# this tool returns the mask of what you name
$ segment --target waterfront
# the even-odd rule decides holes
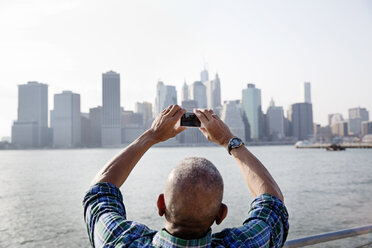
[[[0,247],[89,247],[88,238],[83,220],[82,198],[96,172],[119,150],[115,149],[83,149],[79,150],[52,150],[0,151],[0,228]],[[372,152],[368,149],[352,149],[341,152],[328,152],[324,150],[304,149],[296,149],[292,146],[269,146],[265,147],[250,147],[251,151],[260,159],[273,175],[282,189],[290,216],[290,230],[289,239],[368,224],[372,223]],[[157,215],[156,204],[157,195],[162,192],[166,177],[172,166],[186,156],[202,156],[211,160],[220,170],[225,182],[224,202],[229,206],[228,218],[219,226],[213,226],[213,231],[241,224],[246,216],[252,199],[236,164],[223,148],[213,147],[153,148],[145,155],[121,189],[125,201],[128,218],[142,222],[155,230],[163,227],[163,219]],[[369,236],[330,243],[329,247],[351,247],[367,243]]]

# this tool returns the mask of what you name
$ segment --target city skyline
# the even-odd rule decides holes
[[[166,94],[162,97],[164,102],[162,105],[166,104],[168,102],[169,104],[173,104],[177,103],[178,105],[182,106],[182,99],[178,100],[177,101],[177,97],[174,99],[165,99],[165,95],[169,94],[176,94],[176,97],[180,95],[181,99],[185,85],[183,85],[181,89],[180,89],[173,85],[165,85],[163,81],[159,81],[158,80],[157,85],[153,99],[153,102],[149,101],[149,103],[154,104],[153,114],[157,114],[158,109],[157,105],[159,100],[157,94],[159,94],[159,85],[165,89],[165,88],[169,88],[174,92],[170,93],[167,93],[166,91],[162,94]],[[282,116],[289,119],[289,116],[287,112],[291,110],[292,105],[302,103],[306,103],[312,93],[311,92],[311,82],[304,82],[300,85],[302,85],[302,94],[301,96],[303,99],[293,103],[286,107],[287,106],[277,106],[283,108],[285,114]],[[110,77],[117,77],[117,79],[112,79],[115,80],[119,80],[115,83],[117,83],[117,87],[120,89],[120,73],[111,70],[105,73],[102,73],[102,89],[105,89],[104,84],[104,77],[110,75]],[[249,84],[249,83],[245,86],[248,88],[242,88],[241,90],[242,94],[240,98],[231,100],[222,99],[221,103],[223,104],[219,107],[221,107],[226,103],[227,103],[238,100],[241,102],[243,109],[244,107],[244,101],[242,97],[245,93],[244,92],[251,87],[255,88],[255,84]],[[259,94],[259,98],[257,103],[261,109],[261,113],[263,114],[267,113],[274,102],[274,98],[271,99],[268,107],[267,110],[263,109],[264,104],[261,99],[261,89],[258,88]],[[50,127],[54,126],[53,125],[52,114],[54,109],[53,109],[51,105],[54,104],[55,100],[48,104],[48,114],[49,112],[50,110],[50,116],[48,115],[48,127],[50,122]],[[134,104],[134,108],[132,109],[127,109],[122,106],[122,104],[118,105],[122,110],[131,111],[135,110],[137,108],[136,105],[145,103],[148,101],[136,101]],[[325,124],[320,123],[315,121],[312,116],[312,122],[315,124],[320,124],[325,126],[328,124],[329,126],[330,119],[329,121],[330,116],[337,114],[342,111],[338,111],[337,113],[328,113],[327,118],[327,123]],[[90,106],[88,107],[88,111],[80,111],[81,114],[87,113],[88,114],[92,109],[97,108],[97,107],[102,108],[103,97],[101,100],[101,104],[98,104],[94,106]],[[19,86],[24,86],[28,85],[33,84],[45,85],[49,89],[49,85],[35,81],[28,81],[28,82],[24,84],[20,84]],[[109,94],[116,92],[116,100],[114,101],[122,102],[120,101],[121,95],[117,95],[120,90],[119,90],[109,89],[113,92]],[[258,126],[254,128],[256,128],[256,133],[254,137],[253,138],[254,140],[259,138],[260,134],[259,133],[263,131],[258,130]],[[360,106],[356,107],[357,106],[352,106],[347,109],[347,113],[350,113],[350,110],[356,108],[360,108]],[[203,73],[208,72],[207,70],[203,69],[201,72],[200,77],[203,78]],[[71,90],[67,89],[62,91],[62,93],[69,92],[71,92]],[[194,83],[193,84],[198,83],[204,86],[204,84],[201,84],[201,81],[194,81]],[[54,93],[52,95],[54,99],[57,94],[58,96],[58,93]],[[79,96],[79,100],[81,95],[78,91],[76,94],[80,95]],[[255,102],[254,97],[249,97]],[[102,91],[102,95],[102,96],[106,94]],[[190,93],[188,93],[188,97],[190,98]],[[207,99],[204,99],[206,105]],[[192,86],[193,85],[191,83],[188,87]],[[79,101],[79,107],[80,105],[80,99]],[[191,109],[187,110],[191,112]],[[18,120],[14,120],[15,123]],[[260,124],[254,124],[257,125],[262,125]],[[191,98],[190,100],[186,100],[188,101],[192,100]],[[218,82],[220,83],[219,80],[218,78]],[[1,136],[4,137],[8,137],[6,136]],[[111,81],[112,83],[115,81]],[[18,101],[20,101],[19,98]]]
[[[123,144],[131,142],[150,126],[150,121],[162,110],[171,104],[178,104],[176,86],[166,85],[161,81],[158,82],[153,110],[150,102],[136,102],[135,110],[126,110],[120,106],[120,74],[111,70],[102,74],[102,106],[90,108],[88,113],[81,112],[80,94],[67,91],[54,95],[54,107],[50,112],[50,128],[47,124],[47,112],[48,85],[36,82],[31,82],[18,86],[18,118],[12,125],[12,145],[19,148],[42,147],[66,148],[87,147],[117,147]],[[282,144],[289,142],[308,140],[325,141],[336,141],[345,138],[349,140],[354,138],[358,139],[370,133],[369,111],[365,108],[349,108],[349,117],[346,123],[340,113],[332,113],[328,115],[328,126],[322,126],[313,122],[313,112],[311,100],[311,82],[304,82],[303,101],[289,105],[286,117],[282,106],[276,107],[273,98],[270,102],[270,106],[265,113],[262,109],[261,90],[253,84],[248,84],[242,91],[241,99],[230,101],[224,101],[223,107],[218,101],[220,82],[217,73],[215,81],[208,81],[208,72],[204,69],[200,75],[204,83],[200,81],[195,81],[190,89],[185,83],[181,91],[182,99],[181,106],[191,112],[195,108],[205,108],[207,104],[216,103],[213,109],[233,131],[241,136],[244,131],[244,141],[249,142],[262,142],[278,141]],[[206,141],[198,130],[189,130],[179,137],[170,141],[173,145],[180,144],[200,144]],[[205,91],[210,87],[209,94]],[[190,93],[190,98],[184,94]],[[155,111],[155,115],[151,112]]]
[[[17,119],[17,86],[34,80],[49,85],[49,110],[51,106],[53,95],[68,89],[81,95],[81,110],[86,113],[93,107],[101,104],[100,74],[111,69],[121,74],[121,105],[126,109],[134,109],[135,102],[154,102],[155,85],[159,79],[167,85],[176,85],[179,100],[184,78],[188,85],[199,79],[201,70],[205,64],[210,76],[218,72],[221,83],[221,100],[240,99],[241,91],[247,83],[253,83],[262,90],[262,109],[266,110],[272,97],[277,104],[287,109],[290,104],[301,101],[301,84],[306,81],[311,82],[314,122],[326,125],[329,113],[341,113],[346,117],[348,109],[360,106],[372,110],[372,86],[370,73],[372,53],[372,34],[366,30],[372,30],[372,4],[367,1],[317,1],[305,2],[287,1],[264,3],[246,1],[233,4],[221,1],[210,2],[190,1],[184,3],[140,1],[133,3],[108,1],[104,3],[93,1],[88,4],[79,1],[24,1],[0,2],[0,27],[3,35],[0,41],[1,58],[0,111],[0,136],[10,136],[12,122]]]

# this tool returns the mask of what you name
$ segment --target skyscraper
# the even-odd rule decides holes
[[[81,123],[80,100],[80,95],[69,91],[63,91],[62,93],[54,95],[53,125],[53,146],[56,147],[68,147],[66,148],[81,146]]]
[[[190,100],[189,99],[189,93],[188,95],[189,90],[188,86],[186,82],[187,81],[185,81],[181,91],[181,102],[184,101]]]
[[[288,118],[291,124],[292,135],[299,140],[306,140],[310,138],[313,134],[313,121],[312,104],[310,103],[296,103],[289,106],[288,114]]]
[[[177,104],[177,95],[176,86],[166,85],[161,81],[160,80],[157,84],[157,92],[155,102],[155,109],[154,114],[155,116],[162,112],[162,110],[170,105]]]
[[[311,83],[309,82],[304,82],[303,87],[304,102],[307,103],[311,103]]]
[[[337,123],[342,122],[344,121],[343,117],[341,113],[336,113],[332,114],[329,114],[328,117],[328,125],[331,126]]]
[[[92,147],[100,147],[102,144],[101,140],[102,138],[101,131],[102,133],[102,107],[100,106],[97,107],[89,109],[89,118],[91,126],[91,133],[90,142]]]
[[[283,107],[279,106],[275,106],[275,102],[271,99],[270,105],[267,110],[266,116],[267,118],[268,129],[268,133],[271,137],[271,138],[275,140],[284,138],[284,114]]]
[[[216,109],[216,108],[221,106],[221,97],[220,80],[218,76],[218,74],[216,74],[216,76],[214,80],[209,80],[204,82],[205,86],[206,86],[207,102],[207,107],[211,109]]]
[[[41,147],[46,145],[48,141],[48,85],[36,82],[28,82],[27,84],[19,85],[18,88],[18,120],[13,123],[12,130],[12,141],[13,143],[22,147]]]
[[[206,68],[203,68],[205,69],[201,71],[200,76],[201,82],[203,83],[209,80],[209,76],[208,72]]]
[[[358,107],[357,108],[353,108],[349,109],[349,134],[356,135],[360,135],[362,130],[361,131],[361,126],[363,121],[368,121],[369,119],[369,113],[366,108],[362,108]]]
[[[192,101],[193,100],[197,101],[198,105],[198,108],[206,108],[207,106],[207,101],[206,86],[200,81],[196,81],[188,88],[190,88],[189,93],[189,97]]]
[[[242,89],[242,108],[248,122],[250,134],[249,137],[253,140],[258,140],[261,138],[262,130],[262,120],[261,97],[261,89],[256,88],[254,84],[248,84],[246,89]]]
[[[143,117],[143,127],[147,128],[151,126],[153,113],[152,112],[152,104],[148,102],[142,102],[144,103],[137,102],[135,105],[135,113],[138,113],[142,115]]]
[[[119,146],[121,143],[121,118],[120,95],[120,74],[113,71],[111,71],[102,74],[102,131],[101,136],[102,146],[107,147]]]
[[[242,112],[240,102],[239,100],[236,100],[232,101],[225,101],[222,110],[221,118],[226,124],[230,129],[233,134],[242,139],[246,138],[245,137],[245,128],[244,123],[242,117]]]

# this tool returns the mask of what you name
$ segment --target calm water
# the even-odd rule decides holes
[[[119,150],[111,149],[94,149],[88,150],[4,151],[0,151],[0,247],[89,247],[88,238],[83,220],[82,200],[91,180],[99,169]],[[290,216],[290,232],[289,239],[368,224],[372,224],[372,150],[348,150],[344,152],[327,152],[323,150],[299,150],[289,147],[250,147],[251,151],[261,160],[273,175],[282,189]],[[214,231],[241,224],[246,216],[252,198],[234,161],[223,148],[211,147],[207,148],[153,148],[144,156],[121,189],[126,205],[128,218],[142,222],[154,229],[163,228],[164,220],[156,214],[156,198],[162,191],[167,174],[176,163],[186,156],[202,156],[208,158],[218,167],[225,181],[225,190],[224,201],[229,207],[228,218],[219,226],[213,226]],[[318,247],[354,247],[368,242],[372,237],[367,235],[360,238],[343,240]]]

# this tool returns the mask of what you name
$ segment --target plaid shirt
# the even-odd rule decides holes
[[[276,197],[269,194],[263,194],[254,199],[249,210],[248,217],[240,227],[230,228],[225,229],[218,233],[213,234],[209,231],[206,236],[198,239],[186,240],[173,236],[164,229],[158,232],[153,230],[142,224],[132,221],[126,220],[126,214],[121,192],[117,187],[109,183],[99,183],[90,188],[84,199],[84,215],[90,240],[92,247],[202,247],[282,247],[287,237],[289,227],[287,210],[281,201]]]

